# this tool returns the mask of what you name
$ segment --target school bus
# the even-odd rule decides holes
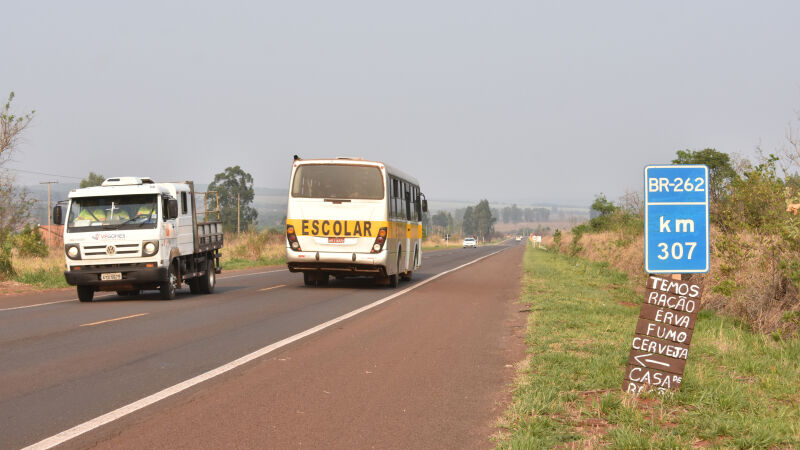
[[[422,255],[421,243],[423,230],[422,218],[427,209],[427,202],[415,178],[382,162],[351,158],[305,160],[295,157],[292,169],[287,210],[286,239],[286,258],[289,271],[303,273],[305,284],[311,286],[326,285],[330,277],[370,276],[383,283],[396,288],[399,280],[411,280],[413,272],[420,267]]]

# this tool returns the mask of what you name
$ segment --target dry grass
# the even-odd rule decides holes
[[[683,275],[689,279],[703,286],[703,307],[715,310],[744,321],[755,330],[763,332],[775,332],[776,336],[796,334],[798,330],[798,323],[785,317],[800,317],[800,301],[797,288],[783,273],[780,262],[797,257],[782,251],[773,238],[741,232],[735,235],[722,235],[713,225],[710,232],[711,243],[711,268],[707,274]],[[603,261],[628,275],[643,295],[647,275],[644,269],[644,239],[641,235],[633,240],[619,232],[586,233],[579,239],[583,249],[577,255],[595,261]],[[573,235],[564,232],[560,248],[560,252],[569,252]],[[555,248],[552,236],[543,237],[543,245],[548,248]]]
[[[422,245],[423,250],[427,250],[449,248],[454,248],[462,246],[462,238],[457,238],[451,237],[448,243],[442,236],[436,235],[430,235],[423,240]]]
[[[15,271],[20,273],[57,270],[61,271],[65,270],[66,260],[63,252],[51,249],[48,256],[44,257],[24,257],[18,256],[15,251],[11,261]]]
[[[285,238],[283,234],[266,231],[253,231],[226,235],[226,241],[223,248],[222,267],[229,269],[262,265],[277,265],[285,262]]]

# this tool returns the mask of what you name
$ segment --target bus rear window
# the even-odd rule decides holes
[[[379,200],[384,198],[384,189],[382,173],[378,167],[371,166],[328,164],[307,164],[298,166],[293,180],[291,193],[293,197],[306,198],[351,199],[364,199]]]

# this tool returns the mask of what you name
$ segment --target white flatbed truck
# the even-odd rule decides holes
[[[218,208],[210,214],[203,204],[203,211],[199,212],[193,182],[157,183],[150,178],[118,177],[106,179],[100,186],[72,190],[69,196],[69,202],[65,209],[60,204],[54,207],[53,216],[55,224],[64,224],[64,247],[66,259],[65,277],[68,284],[76,286],[80,302],[92,302],[95,291],[114,291],[123,296],[138,295],[142,290],[158,289],[162,299],[174,299],[177,290],[187,284],[192,294],[211,294],[214,290],[217,276],[221,271],[219,260],[224,239]]]

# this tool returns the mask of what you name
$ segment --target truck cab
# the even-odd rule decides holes
[[[217,215],[209,221],[206,213],[202,220],[198,217],[193,182],[156,183],[150,178],[118,177],[106,179],[101,186],[72,190],[66,210],[59,205],[53,209],[54,222],[64,224],[64,246],[66,261],[65,277],[68,284],[76,286],[80,301],[91,301],[95,291],[116,291],[121,295],[137,295],[141,290],[158,289],[163,299],[175,298],[175,291],[187,283],[193,293],[213,293],[216,275],[220,272],[219,259],[222,242],[222,226]]]

